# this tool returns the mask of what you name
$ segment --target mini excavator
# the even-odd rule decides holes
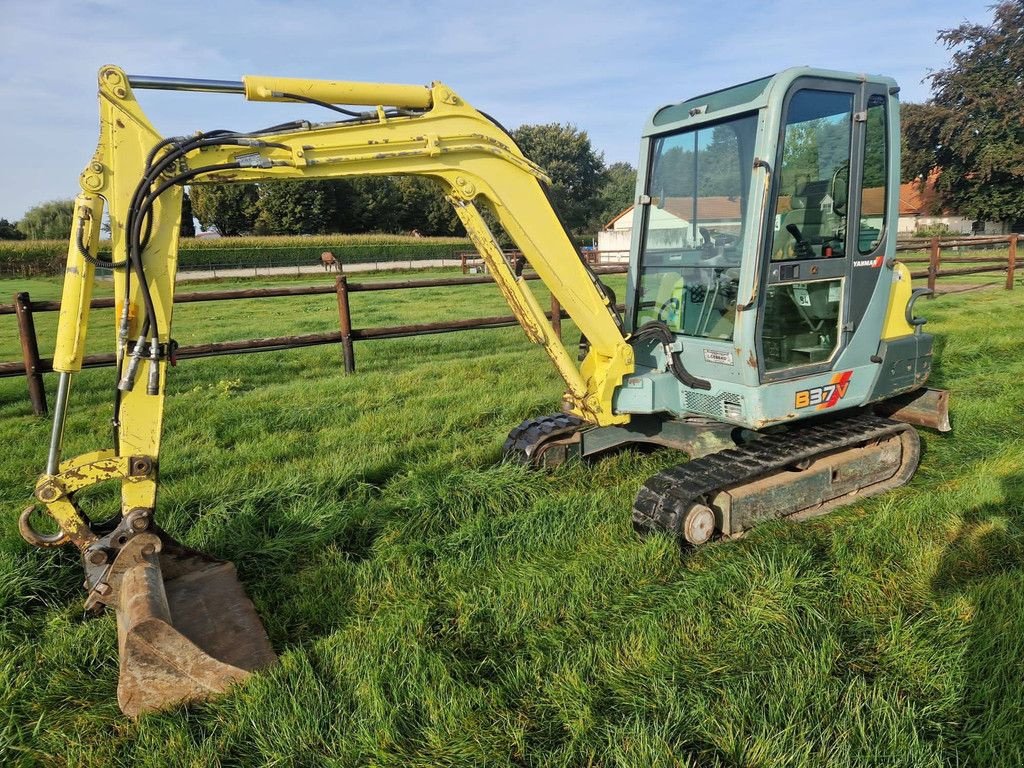
[[[95,155],[81,175],[70,240],[53,366],[59,377],[50,450],[31,505],[19,517],[21,535],[36,547],[74,546],[82,553],[88,609],[116,611],[120,657],[119,705],[130,716],[215,694],[275,660],[275,654],[231,564],[186,548],[156,524],[159,454],[167,370],[176,350],[171,326],[183,186],[194,184],[415,174],[439,183],[530,340],[543,346],[567,386],[560,413],[526,420],[511,432],[503,448],[508,458],[541,467],[643,443],[677,449],[689,459],[650,478],[640,487],[631,514],[637,531],[672,536],[685,548],[740,535],[765,519],[809,517],[908,483],[921,458],[917,425],[948,431],[948,394],[926,387],[934,344],[912,309],[922,290],[912,290],[909,270],[895,259],[900,158],[898,86],[889,78],[799,67],[655,110],[643,131],[624,312],[578,252],[547,197],[545,172],[523,154],[503,128],[441,83],[417,86],[246,76],[242,82],[135,76],[108,65],[99,71],[100,138]],[[81,370],[96,268],[112,269],[116,300],[112,447],[63,460],[62,441],[73,376]],[[255,100],[317,105],[331,121],[296,121],[250,132],[216,131],[163,139],[135,100],[142,88],[232,94]],[[570,355],[527,285],[505,256],[482,210],[504,230],[583,334],[579,364]],[[120,508],[104,521],[89,520],[76,494],[104,481],[120,483]],[[104,207],[109,213],[111,252],[98,252]],[[39,526],[38,512],[47,512],[57,527]]]

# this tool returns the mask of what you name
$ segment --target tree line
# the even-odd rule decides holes
[[[193,217],[206,229],[214,228],[224,235],[262,234],[397,233],[416,231],[423,235],[464,235],[464,229],[438,183],[428,178],[403,176],[395,177],[361,177],[347,180],[274,181],[266,183],[194,185],[184,198],[181,235],[194,236]],[[632,202],[637,171],[626,162],[605,164],[603,154],[595,150],[586,131],[567,124],[522,125],[511,134],[525,155],[542,167],[552,179],[549,192],[553,206],[576,237],[592,237],[600,227]],[[0,219],[0,238],[65,238],[70,230],[73,203],[69,200],[45,203],[30,210],[16,226]]]

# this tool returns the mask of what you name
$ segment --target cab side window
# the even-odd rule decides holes
[[[771,251],[773,260],[828,258],[845,256],[846,213],[848,197],[853,103],[853,94],[849,93],[804,89],[795,93],[789,103],[783,139],[783,151],[775,208],[774,233]]]
[[[858,250],[861,255],[871,254],[878,246],[885,230],[887,201],[887,140],[885,95],[875,94],[869,97],[867,108],[867,118],[865,126],[865,144],[860,216],[858,232]]]

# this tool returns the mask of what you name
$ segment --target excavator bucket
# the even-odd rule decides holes
[[[114,565],[119,584],[116,608],[120,662],[118,702],[123,712],[131,717],[223,693],[231,685],[245,679],[254,670],[273,664],[277,660],[263,626],[232,565],[183,547],[165,535],[144,534],[136,537],[119,555]]]

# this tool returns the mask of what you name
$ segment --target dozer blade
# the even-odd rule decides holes
[[[951,431],[949,415],[949,391],[923,388],[906,394],[895,397],[874,405],[875,412],[894,420],[943,432]]]
[[[251,671],[273,664],[276,658],[261,622],[238,579],[233,563],[220,561],[182,547],[168,537],[148,533],[133,537],[119,554],[110,575],[119,581],[116,607],[120,658],[118,702],[122,711],[131,717],[224,692],[229,686],[245,679]]]

